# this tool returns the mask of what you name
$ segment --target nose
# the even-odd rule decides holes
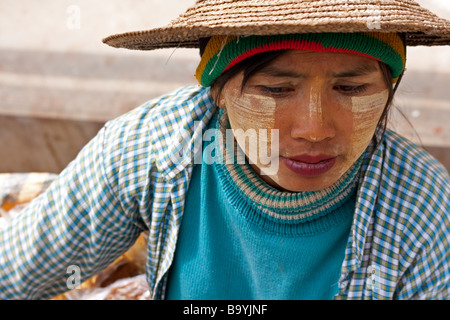
[[[330,104],[328,99],[322,89],[318,86],[311,86],[307,94],[303,94],[303,97],[299,97],[295,107],[295,116],[292,118],[294,122],[291,128],[291,136],[295,139],[304,139],[310,142],[319,142],[331,138],[335,136],[335,130],[332,117],[330,114]]]

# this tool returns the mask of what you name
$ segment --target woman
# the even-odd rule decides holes
[[[450,182],[448,172],[428,153],[385,127],[390,104],[405,68],[406,45],[444,45],[450,43],[450,24],[410,1],[358,1],[273,1],[201,1],[166,28],[112,36],[103,41],[113,46],[134,49],[153,49],[165,47],[200,47],[201,59],[196,75],[201,86],[184,88],[148,103],[108,123],[42,196],[34,201],[0,232],[0,294],[2,298],[45,298],[67,290],[65,277],[68,266],[77,266],[85,280],[105,267],[131,246],[141,232],[148,231],[147,279],[153,299],[446,299],[450,297],[449,250],[450,226],[448,218]]]

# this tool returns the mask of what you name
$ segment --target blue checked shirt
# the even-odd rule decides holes
[[[68,166],[44,193],[0,229],[0,299],[46,299],[68,290],[69,269],[74,266],[80,270],[83,281],[102,270],[128,249],[142,232],[148,233],[148,256],[146,271],[152,299],[164,299],[168,271],[173,259],[187,191],[195,157],[199,153],[195,142],[201,140],[204,129],[216,111],[208,88],[184,87],[174,93],[147,103],[108,123]],[[450,178],[444,167],[423,150],[388,130],[379,148],[365,159],[363,166],[364,174],[360,181],[353,223],[346,250],[336,299],[449,299],[450,293],[449,242],[450,238],[449,207]]]

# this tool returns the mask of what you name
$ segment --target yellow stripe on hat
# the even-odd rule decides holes
[[[237,38],[236,36],[213,36],[208,42],[206,46],[200,62],[197,68],[196,73],[196,77],[200,84],[201,78],[205,69],[207,65],[214,56],[218,53],[218,58],[220,58],[220,50],[222,49],[229,43]]]
[[[404,43],[399,34],[395,33],[370,32],[365,34],[376,39],[386,44],[395,50],[400,56],[403,62],[403,65],[405,68],[406,64],[406,47]],[[394,84],[398,81],[398,77],[392,80]]]

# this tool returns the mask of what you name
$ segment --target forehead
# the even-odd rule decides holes
[[[372,58],[367,57],[351,53],[323,52],[304,51],[296,50],[288,50],[272,61],[256,73],[272,76],[296,76],[315,74],[326,74],[327,76],[342,77],[360,76],[374,73],[381,72],[378,61]]]

